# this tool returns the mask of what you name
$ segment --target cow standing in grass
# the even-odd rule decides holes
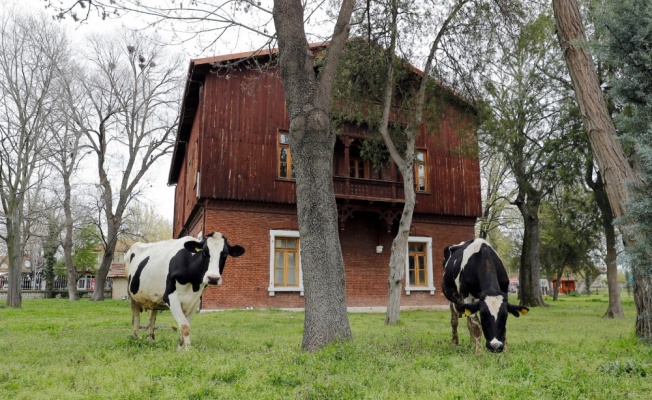
[[[159,310],[169,309],[178,325],[180,348],[189,348],[190,319],[198,307],[202,293],[210,285],[221,285],[223,271],[227,256],[238,257],[244,254],[245,249],[237,245],[230,245],[227,240],[221,233],[215,232],[210,234],[201,242],[192,237],[188,237],[153,243],[135,243],[126,254],[125,268],[128,278],[128,293],[131,304],[134,335],[137,339],[140,326],[140,313],[144,310],[150,310],[149,327],[149,340],[153,342],[156,315]]]
[[[474,239],[455,245],[449,245],[444,250],[444,276],[442,288],[445,297],[450,301],[452,333],[452,343],[457,346],[459,342],[457,331],[459,316],[463,313],[467,316],[467,325],[477,354],[481,354],[480,337],[484,333],[486,348],[492,352],[502,352],[506,345],[506,325],[508,312],[517,317],[521,314],[525,315],[529,311],[528,307],[517,306],[509,304],[507,294],[509,279],[505,269],[500,259],[494,250],[484,239]]]

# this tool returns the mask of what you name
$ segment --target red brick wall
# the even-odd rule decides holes
[[[208,203],[204,227],[196,225],[189,230],[194,234],[203,229],[204,235],[213,231],[222,232],[232,244],[241,244],[247,251],[242,257],[228,259],[223,275],[223,286],[210,288],[203,294],[202,309],[259,308],[302,308],[304,300],[298,292],[276,292],[274,296],[269,296],[269,230],[299,230],[294,206],[276,205],[248,205],[224,202],[220,204]],[[387,303],[387,284],[390,250],[395,231],[389,234],[385,225],[381,224],[377,214],[357,212],[348,220],[340,238],[345,264],[347,305],[351,307],[385,307]],[[431,236],[433,243],[433,273],[436,290],[435,295],[425,292],[412,291],[410,295],[402,294],[401,306],[422,306],[443,305],[447,303],[441,292],[443,246],[472,238],[474,233],[473,219],[440,220],[430,217],[423,221],[416,216],[413,225],[412,236]],[[382,254],[375,253],[378,243],[384,247]]]

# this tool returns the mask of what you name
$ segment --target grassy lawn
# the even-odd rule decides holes
[[[565,297],[545,308],[535,308],[525,317],[508,319],[509,353],[475,356],[470,344],[465,321],[461,321],[461,346],[450,347],[450,313],[442,311],[422,311],[402,312],[399,326],[384,326],[384,314],[349,314],[355,341],[335,344],[315,353],[305,353],[300,350],[304,314],[274,310],[227,311],[195,315],[192,325],[193,348],[187,352],[176,352],[177,333],[168,328],[175,324],[169,312],[159,313],[156,343],[147,343],[145,330],[138,341],[131,338],[129,306],[126,301],[24,300],[22,309],[0,308],[0,398],[14,399],[408,399],[649,399],[652,395],[652,346],[638,342],[633,333],[635,313],[632,300],[624,294],[625,320],[609,320],[600,318],[607,306],[607,297],[601,296]]]

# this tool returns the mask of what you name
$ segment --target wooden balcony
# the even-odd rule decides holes
[[[404,203],[404,191],[402,182],[354,178],[338,176],[333,177],[335,197],[338,199],[355,200],[373,202]]]

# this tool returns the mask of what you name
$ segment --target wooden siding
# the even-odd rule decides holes
[[[252,70],[242,70],[233,74],[229,79],[213,74],[207,76],[204,88],[206,93],[202,107],[204,113],[203,128],[201,195],[213,198],[285,203],[295,203],[295,182],[277,179],[277,153],[278,131],[289,129],[288,113],[285,107],[284,92],[275,68],[264,75]]]
[[[235,70],[225,74],[206,73],[187,144],[177,143],[176,153],[181,154],[183,159],[177,181],[174,232],[177,236],[192,216],[193,210],[203,198],[271,203],[292,204],[296,203],[295,182],[277,178],[278,131],[289,129],[289,120],[284,98],[284,93],[278,70],[272,68],[265,73],[248,69]],[[417,139],[417,147],[427,151],[427,168],[429,192],[417,194],[416,213],[446,216],[473,217],[481,216],[481,207],[479,162],[474,157],[462,156],[462,147],[478,148],[468,111],[456,104],[443,102],[442,121],[426,135],[427,128],[422,126],[422,133]],[[395,168],[387,168],[381,172],[373,172],[370,179],[348,178],[348,169],[342,157],[343,146],[340,137],[336,145],[334,165],[334,185],[336,197],[342,201],[403,203],[402,179]],[[355,127],[343,135],[351,135],[352,140],[364,140],[364,133]],[[200,181],[196,183],[197,172],[200,172]],[[460,132],[467,132],[466,140]]]
[[[201,108],[196,115],[188,142],[182,145],[186,147],[185,155],[179,176],[175,192],[175,208],[173,226],[173,234],[178,235],[181,231],[183,226],[188,220],[193,209],[196,205],[198,199],[196,182],[199,163],[199,146],[200,136]]]

